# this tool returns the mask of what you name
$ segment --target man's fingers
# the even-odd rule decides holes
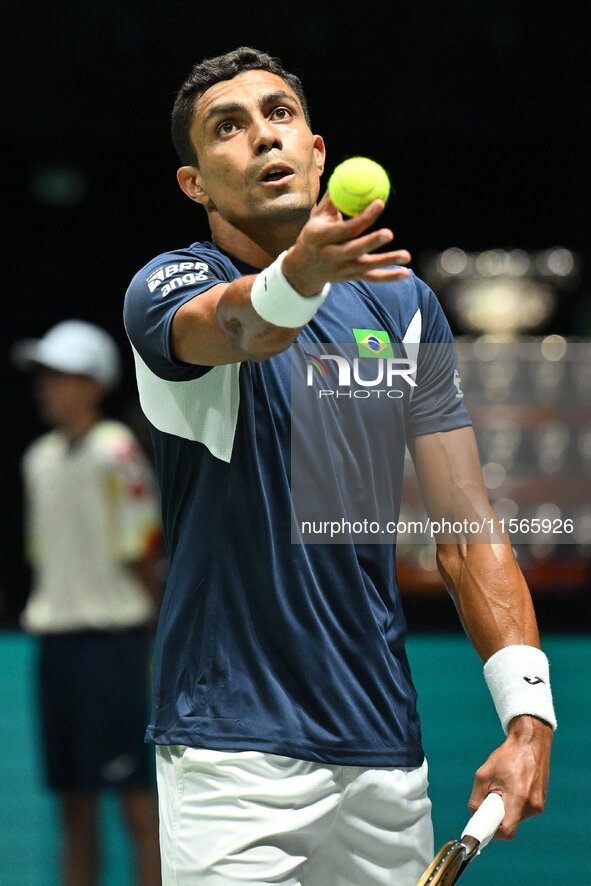
[[[468,804],[468,808],[471,815],[475,813],[489,793],[493,791],[502,795],[505,806],[505,814],[501,823],[495,835],[494,839],[501,839],[510,840],[515,834],[519,820],[515,820],[506,795],[500,788],[495,789],[490,786],[490,783],[486,784],[479,781],[477,776]]]
[[[360,257],[367,253],[371,253],[393,240],[394,236],[391,230],[387,229],[381,229],[349,241],[345,241],[342,245],[342,253],[345,258],[350,259],[355,259]]]
[[[366,232],[384,210],[384,201],[374,200],[360,215],[345,220],[326,192],[315,208],[299,239],[306,258],[305,264],[309,270],[317,266],[317,278],[335,282],[349,280],[364,280],[380,282],[395,281],[409,276],[409,271],[396,266],[404,265],[410,262],[411,256],[407,250],[375,252],[393,240],[395,234],[387,228]]]
[[[347,233],[347,239],[355,237],[374,223],[384,210],[385,204],[382,200],[376,199],[365,208],[362,212],[355,216],[344,220],[342,226]]]
[[[342,215],[340,212],[332,202],[329,195],[328,190],[327,190],[321,199],[313,209],[311,215],[314,216],[324,214],[330,217],[331,219],[342,220]]]
[[[391,237],[387,238],[372,235],[367,238],[362,238],[364,242],[353,241],[350,245],[342,248],[341,257],[344,262],[358,262],[365,264],[369,267],[385,266],[389,264],[396,263],[406,264],[410,262],[411,258],[410,254],[406,249],[401,249],[379,252],[375,251],[387,242],[391,241]]]
[[[348,241],[358,237],[374,223],[382,212],[385,204],[380,200],[375,200],[360,214],[352,218],[345,219],[330,200],[326,192],[322,199],[318,204],[313,215],[317,218],[324,216],[329,223],[323,234],[323,238],[326,243],[339,243]]]
[[[405,268],[389,268],[387,269],[380,269],[368,271],[357,276],[352,276],[348,279],[361,279],[376,282],[390,282],[405,279],[410,276],[410,271]]]
[[[343,272],[339,280],[364,280],[376,282],[390,282],[408,278],[410,275],[410,270],[406,268],[389,266],[384,268],[375,268],[367,269],[362,265],[351,266]]]
[[[391,229],[383,228],[360,237],[342,242],[328,243],[329,247],[336,247],[340,260],[345,264],[358,262],[366,266],[366,270],[379,267],[383,267],[393,264],[407,264],[411,259],[410,253],[404,249],[386,252],[375,253],[376,250],[390,242],[395,238]]]
[[[524,811],[522,806],[521,806],[513,800],[505,793],[503,796],[506,811],[502,822],[495,836],[496,839],[505,840],[512,840],[514,837],[521,822],[524,818],[529,817]]]
[[[540,814],[544,808],[546,783],[542,777],[533,757],[522,755],[515,761],[511,747],[511,736],[503,745],[494,751],[486,762],[476,773],[472,793],[468,805],[471,812],[475,811],[488,793],[494,791],[502,794],[505,807],[505,816],[496,836],[497,839],[510,840],[514,837],[520,823],[527,818]]]
[[[344,270],[349,270],[356,268],[362,273],[364,273],[382,268],[387,268],[393,265],[405,265],[409,263],[411,259],[410,253],[405,250],[398,250],[396,251],[382,253],[364,254],[358,257],[354,257],[348,261],[344,261],[343,266]]]
[[[406,265],[411,259],[410,253],[406,249],[385,253],[367,254],[342,262],[339,276],[332,279],[352,280],[361,279],[377,282],[386,282],[406,278],[410,275],[410,271],[405,268],[391,266]]]

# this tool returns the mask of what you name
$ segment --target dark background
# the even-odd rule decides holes
[[[2,267],[1,392],[3,408],[1,462],[0,619],[13,624],[28,588],[28,576],[22,561],[19,461],[23,448],[41,429],[34,414],[29,381],[10,366],[7,349],[20,337],[41,335],[52,324],[72,315],[102,324],[125,349],[126,381],[111,406],[122,417],[133,419],[135,396],[133,372],[121,322],[122,298],[132,274],[155,254],[208,236],[204,213],[182,195],[175,180],[177,162],[169,138],[169,116],[174,94],[194,62],[247,43],[280,56],[287,67],[302,77],[310,105],[314,130],[324,135],[328,149],[328,170],[351,153],[370,156],[387,166],[395,191],[383,219],[396,230],[396,243],[411,250],[418,273],[424,253],[456,245],[470,251],[496,247],[538,250],[558,245],[577,252],[583,269],[575,290],[563,296],[550,330],[568,335],[591,335],[589,185],[590,36],[588,1],[472,0],[414,2],[206,4],[184,0],[104,0],[99,4],[69,1],[5,5],[1,14],[2,54],[1,126],[4,226]]]

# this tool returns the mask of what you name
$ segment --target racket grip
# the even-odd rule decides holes
[[[494,792],[487,795],[481,805],[470,819],[465,828],[461,838],[468,836],[473,838],[479,842],[479,851],[485,847],[493,837],[501,823],[505,814],[505,810],[503,800],[500,794]]]

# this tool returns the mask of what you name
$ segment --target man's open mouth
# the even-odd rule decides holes
[[[294,172],[290,167],[274,165],[263,171],[259,181],[265,183],[276,183],[287,179],[293,176]]]

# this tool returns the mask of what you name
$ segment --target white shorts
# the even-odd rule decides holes
[[[260,752],[223,752],[204,749],[158,746],[156,755],[160,813],[160,836],[164,886],[221,886],[225,884],[284,884],[288,886],[414,886],[433,856],[433,840],[426,760],[420,768],[371,768],[318,764]]]

